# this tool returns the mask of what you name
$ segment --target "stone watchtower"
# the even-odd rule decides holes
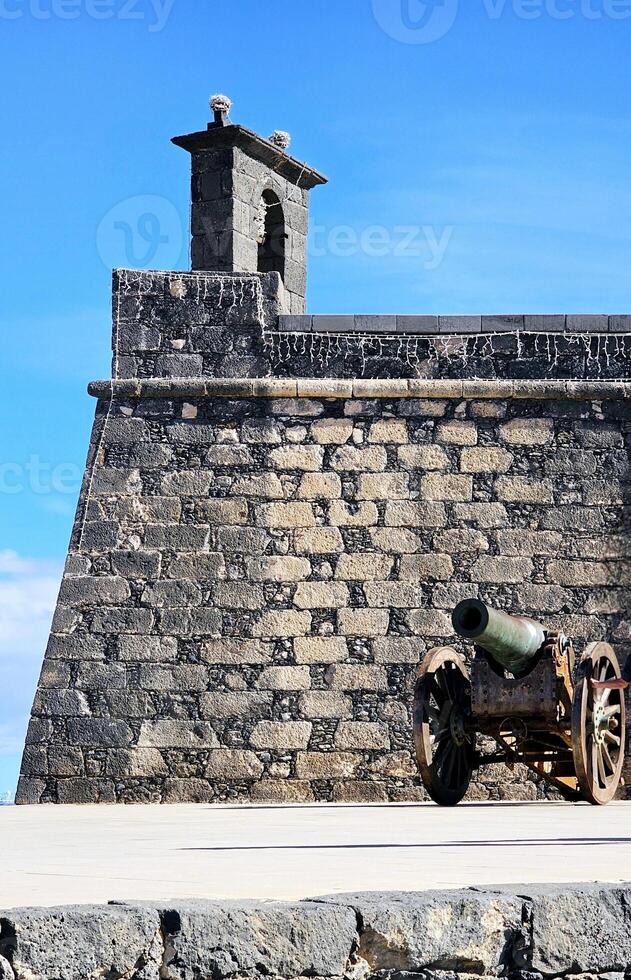
[[[286,133],[267,140],[227,120],[229,99],[214,97],[215,121],[204,131],[174,140],[192,153],[192,272],[114,272],[113,377],[88,386],[97,403],[88,461],[64,575],[27,735],[17,803],[415,800],[423,798],[411,747],[411,689],[423,653],[453,640],[450,612],[462,597],[477,597],[501,608],[520,611],[574,637],[579,653],[590,640],[610,640],[623,658],[631,651],[631,570],[628,529],[631,423],[631,317],[625,315],[323,316],[304,314],[308,191],[325,178],[287,155]],[[545,789],[523,769],[495,771],[484,769],[470,789],[474,799],[537,798]]]
[[[172,139],[174,143],[192,154],[191,260],[192,270],[255,273],[276,272],[280,274],[287,296],[287,313],[302,314],[305,310],[309,190],[327,181],[322,175],[288,155],[289,134],[277,130],[268,141],[246,128],[230,123],[228,116],[232,104],[227,97],[218,95],[210,99],[215,121],[209,123],[206,130]]]

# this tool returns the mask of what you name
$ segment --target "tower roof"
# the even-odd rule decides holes
[[[231,102],[224,96],[216,96],[210,101],[214,112],[214,121],[209,123],[206,130],[175,137],[171,140],[174,144],[192,153],[223,148],[238,147],[247,154],[275,171],[288,180],[307,189],[327,183],[329,179],[309,166],[286,153],[278,141],[273,142],[242,126],[230,123],[227,118]]]

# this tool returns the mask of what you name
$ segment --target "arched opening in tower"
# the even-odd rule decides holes
[[[271,190],[265,190],[262,195],[260,206],[260,229],[258,249],[258,272],[278,272],[283,280],[285,275],[285,256],[287,236],[285,230],[285,220],[282,206],[279,197]]]

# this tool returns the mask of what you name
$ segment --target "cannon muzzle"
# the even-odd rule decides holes
[[[500,665],[513,674],[523,673],[540,650],[546,639],[546,632],[542,625],[530,618],[515,616],[488,606],[478,599],[468,599],[459,603],[452,614],[452,623],[457,634],[463,638],[473,641],[484,650]]]

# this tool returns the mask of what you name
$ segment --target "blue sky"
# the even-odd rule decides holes
[[[82,473],[94,405],[84,392],[87,380],[109,376],[110,268],[114,265],[187,268],[188,155],[169,144],[170,137],[205,126],[208,95],[222,90],[234,99],[233,119],[267,135],[277,127],[293,133],[292,153],[328,174],[331,183],[313,193],[309,309],[320,312],[629,312],[631,234],[629,70],[630,0],[327,0],[0,0],[0,71],[5,95],[0,110],[5,149],[0,159],[3,229],[0,245],[2,350],[0,497],[0,792],[14,788],[25,721],[40,663]]]

